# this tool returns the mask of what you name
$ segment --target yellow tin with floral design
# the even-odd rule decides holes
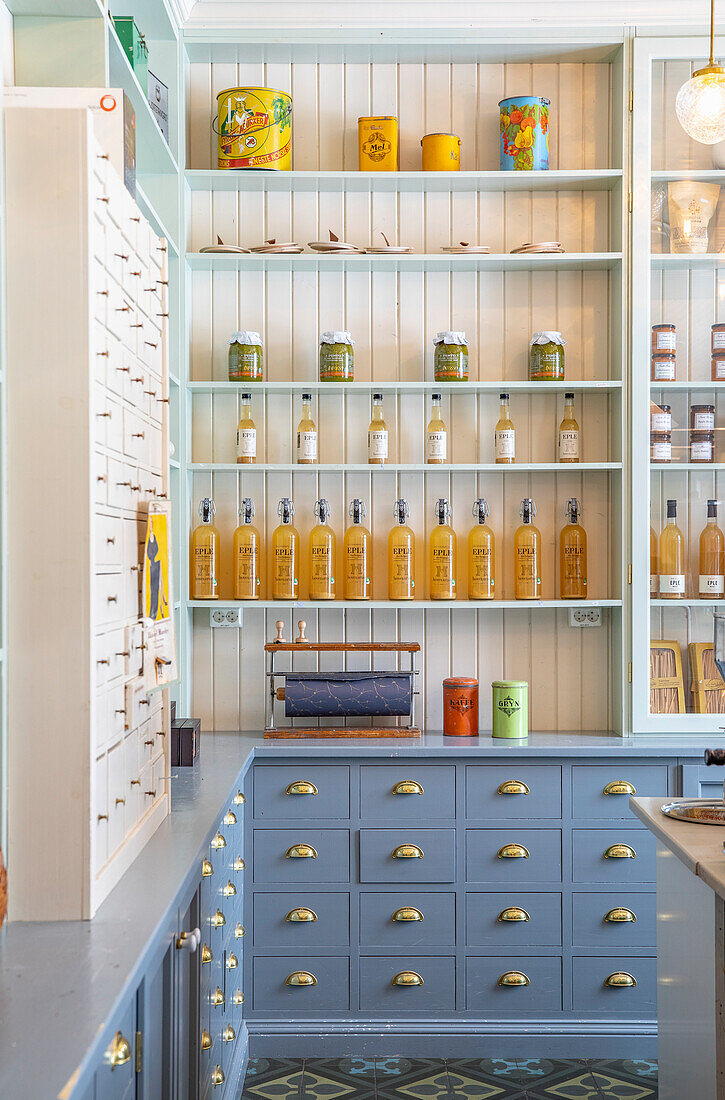
[[[359,171],[396,171],[398,163],[398,119],[394,116],[372,116],[358,118]]]
[[[422,171],[460,171],[460,154],[461,140],[456,134],[436,133],[426,135],[421,139],[422,153]]]

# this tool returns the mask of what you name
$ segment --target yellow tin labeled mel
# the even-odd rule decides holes
[[[213,127],[218,135],[218,168],[223,169],[268,169],[286,171],[291,170],[291,128],[292,100],[288,94],[280,90],[257,87],[238,87],[225,90],[217,94],[218,127]]]
[[[460,154],[461,140],[456,134],[436,133],[423,136],[421,141],[422,151],[422,171],[460,171]]]
[[[359,164],[359,171],[396,171],[398,163],[398,119],[394,116],[376,116],[358,118]]]

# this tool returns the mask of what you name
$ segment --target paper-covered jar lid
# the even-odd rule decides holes
[[[460,331],[442,331],[437,333],[434,338],[434,345],[443,344],[464,345],[468,346],[468,341],[464,332]]]
[[[255,345],[262,346],[262,341],[261,336],[258,332],[252,331],[240,331],[232,334],[229,340],[230,345],[237,343],[244,345]]]
[[[350,333],[346,331],[325,331],[320,336],[320,344],[348,344],[352,346],[354,343]]]
[[[546,331],[534,333],[530,341],[530,345],[551,343],[563,346],[566,342],[561,333],[556,331]]]

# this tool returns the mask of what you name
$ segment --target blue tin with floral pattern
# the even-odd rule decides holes
[[[502,171],[545,170],[549,168],[548,134],[550,101],[546,98],[529,95],[505,98],[499,103],[501,144],[500,157],[500,167]]]

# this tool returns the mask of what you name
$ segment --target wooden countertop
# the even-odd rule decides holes
[[[725,841],[725,827],[678,821],[661,814],[661,805],[674,801],[690,801],[686,799],[671,799],[663,797],[634,797],[630,799],[630,806],[633,812],[647,827],[691,872],[699,877],[721,897],[725,899],[725,853],[722,848]]]

